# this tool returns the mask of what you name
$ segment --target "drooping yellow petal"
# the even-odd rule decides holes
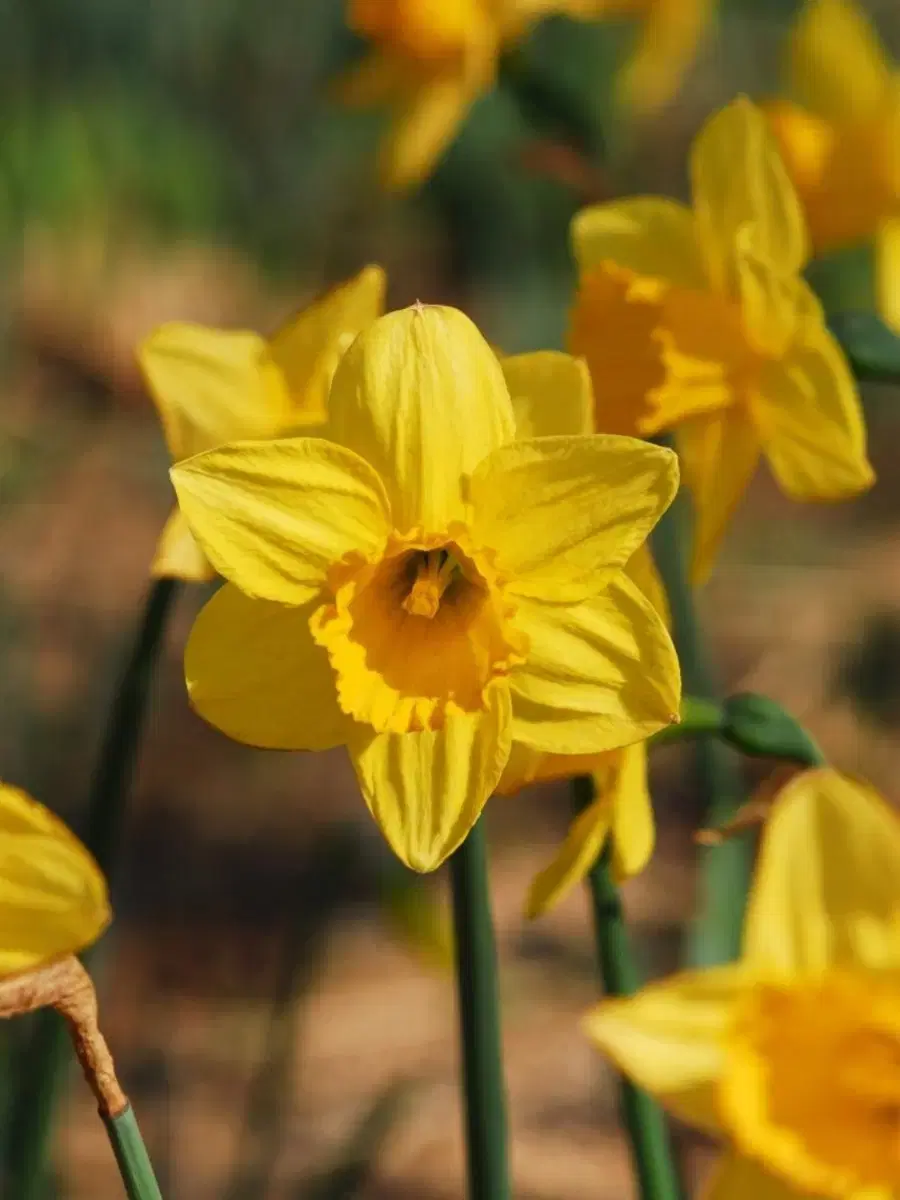
[[[536,750],[519,742],[514,742],[502,776],[495,790],[498,795],[512,795],[530,784],[570,778],[577,775],[591,773],[601,768],[616,751],[579,755],[554,754]]]
[[[716,1164],[710,1179],[702,1194],[702,1200],[803,1200],[803,1194],[790,1185],[782,1181],[748,1158],[733,1152],[725,1152]],[[866,1200],[890,1200],[889,1196],[879,1197],[867,1193]]]
[[[155,578],[176,578],[188,582],[206,582],[215,577],[215,571],[195,540],[182,513],[177,507],[170,515],[158,541],[155,555],[151,568],[151,576]]]
[[[378,265],[368,265],[350,280],[329,290],[300,312],[270,339],[269,346],[272,359],[281,372],[290,396],[290,410],[287,420],[293,426],[310,426],[324,423],[327,417],[327,399],[332,378],[340,358],[359,332],[373,322],[383,311],[386,287],[386,274]]]
[[[870,786],[824,768],[801,772],[781,790],[767,822],[744,929],[744,959],[751,968],[792,975],[845,965],[900,969],[900,819]]]
[[[138,359],[159,413],[170,452],[175,462],[230,441],[275,436],[289,413],[289,398],[280,374],[272,362],[265,341],[254,333],[225,331],[186,323],[168,323],[158,328],[139,346]]]
[[[541,351],[501,358],[501,364],[509,391],[515,416],[517,438],[523,440],[551,436],[575,436],[593,433],[593,398],[590,376],[586,363],[582,359],[554,351]]]
[[[756,255],[788,275],[799,271],[808,253],[806,226],[797,195],[761,110],[745,97],[740,97],[708,119],[692,145],[691,170],[694,207],[699,238],[710,275],[716,285],[733,295],[736,290],[735,250],[740,233]]]
[[[371,467],[354,453],[329,441],[309,438],[285,438],[264,442],[236,443],[196,457],[172,468],[171,475],[182,510],[197,540],[218,572],[250,596],[291,604],[302,604],[319,594],[329,567],[348,553],[379,554],[390,530],[388,505],[381,482]]]
[[[584,1020],[585,1033],[629,1078],[654,1095],[678,1117],[711,1133],[720,1130],[715,1091],[724,1066],[724,1040],[735,1006],[747,983],[741,967],[730,966],[695,972],[685,972],[646,987],[632,997],[602,1002]]]
[[[527,662],[511,671],[510,684],[513,696],[514,738],[534,748],[558,754],[589,754],[617,748],[645,738],[677,718],[680,701],[680,676],[677,657],[661,618],[624,572],[618,573],[599,595],[572,607],[521,597],[515,623],[531,640]]]
[[[601,777],[602,783],[613,802],[612,872],[617,882],[622,882],[640,873],[648,863],[655,845],[655,822],[647,772],[647,752],[645,743],[641,742],[626,747],[618,753],[616,762],[605,778]]]
[[[386,840],[399,858],[415,871],[425,872],[434,870],[460,845],[476,821],[501,775],[511,747],[510,699],[507,689],[500,684],[490,689],[486,711],[474,714],[449,714],[442,730],[417,733],[377,734],[361,725],[355,725],[348,744],[364,799]]]
[[[185,674],[190,703],[203,719],[236,741],[263,748],[290,750],[323,750],[345,743],[350,723],[338,706],[333,673],[326,652],[313,641],[308,622],[317,602],[295,607],[247,597],[232,584],[227,583],[204,605],[191,630],[185,653]]]
[[[875,243],[877,303],[879,315],[896,333],[900,335],[900,218],[893,218],[882,223],[877,231]]]
[[[709,577],[723,535],[758,465],[760,453],[759,435],[741,408],[732,408],[696,417],[682,423],[677,430],[677,441],[684,481],[690,490],[695,519],[693,532],[692,579],[698,585]]]
[[[845,123],[864,120],[876,114],[887,101],[891,85],[892,68],[861,6],[850,0],[808,0],[801,8],[799,17],[790,37],[788,65],[789,81],[794,98],[807,108],[831,121]]]
[[[640,276],[660,279],[688,288],[702,288],[706,281],[704,263],[697,243],[694,216],[689,208],[675,201],[659,197],[643,196],[594,205],[581,210],[572,220],[571,233],[574,252],[580,273],[585,273],[609,261],[628,268]]]
[[[711,18],[713,0],[655,0],[643,22],[635,50],[620,72],[616,85],[616,92],[619,103],[640,115],[650,115],[668,103],[675,95],[696,52],[697,46]]]
[[[418,84],[398,107],[391,127],[380,153],[379,172],[383,185],[390,190],[403,190],[422,182],[433,170],[454,138],[470,107],[489,78],[480,60],[476,71],[447,70]]]
[[[821,321],[806,322],[800,335],[783,359],[763,364],[756,391],[751,400],[753,416],[762,441],[763,450],[782,489],[792,498],[802,501],[844,500],[870,488],[875,478],[866,450],[866,433],[860,398],[850,367],[836,340]]]
[[[418,305],[385,315],[361,334],[341,360],[331,390],[329,436],[363,457],[380,475],[389,496],[395,529],[404,534],[419,526],[428,533],[444,531],[450,522],[464,515],[463,481],[486,456],[515,436],[515,419],[502,371],[494,353],[469,319],[455,309]]]
[[[544,438],[505,446],[482,463],[472,478],[470,492],[476,541],[496,549],[498,566],[510,575],[510,588],[517,593],[557,600],[579,599],[597,592],[611,569],[623,566],[645,539],[676,494],[678,483],[677,457],[670,451],[635,439],[605,435],[576,438]]]
[[[525,906],[525,916],[534,920],[551,909],[584,879],[603,851],[611,826],[613,811],[613,800],[609,794],[600,794],[573,822],[561,847],[548,866],[535,877],[529,888]]]
[[[105,880],[92,855],[56,816],[18,789],[0,783],[0,977],[31,970],[59,956],[76,953],[96,940],[112,918]]]

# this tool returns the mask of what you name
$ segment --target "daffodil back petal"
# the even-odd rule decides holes
[[[541,351],[501,358],[501,364],[509,391],[515,416],[517,438],[522,440],[559,435],[585,435],[593,433],[593,396],[589,371],[584,360],[555,351]]]
[[[151,569],[151,576],[155,578],[174,578],[189,582],[207,582],[215,577],[215,570],[198,545],[180,509],[176,508],[170,515],[160,535]]]
[[[801,1194],[789,1184],[781,1180],[751,1159],[732,1151],[725,1151],[714,1167],[707,1184],[701,1194],[701,1200],[802,1200]],[[881,1197],[867,1196],[865,1200],[891,1200],[888,1196]]]
[[[603,851],[610,830],[612,818],[612,798],[601,794],[573,821],[564,842],[549,864],[539,872],[530,885],[525,904],[525,915],[531,919],[537,918],[551,909],[585,878]]]
[[[832,121],[849,123],[864,120],[876,114],[886,101],[891,86],[892,68],[874,30],[860,5],[850,0],[806,0],[790,37],[788,69],[792,96],[808,109]]]
[[[655,844],[656,829],[648,779],[647,749],[645,743],[636,743],[620,750],[609,768],[598,776],[595,785],[611,797],[613,806],[612,845],[611,863],[614,879],[621,883],[639,874],[650,860]]]
[[[689,207],[672,200],[650,196],[641,196],[590,206],[580,211],[572,221],[571,234],[575,256],[582,274],[609,262],[628,268],[637,275],[660,279],[689,288],[704,287],[706,280],[704,264],[697,241],[694,217]]]
[[[469,108],[488,80],[478,62],[472,71],[449,71],[416,85],[408,93],[398,111],[380,152],[379,171],[383,186],[390,191],[407,189],[418,184],[429,175],[451,143]]]

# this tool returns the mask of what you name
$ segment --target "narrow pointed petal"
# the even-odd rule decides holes
[[[803,1200],[803,1195],[795,1188],[779,1179],[751,1160],[734,1152],[725,1152],[715,1165],[710,1179],[702,1193],[702,1200]],[[890,1196],[879,1197],[867,1194],[866,1200],[890,1200]]]
[[[610,435],[575,438],[544,438],[505,446],[483,462],[473,476],[470,489],[475,537],[483,544],[496,549],[498,565],[511,576],[509,586],[519,594],[566,600],[580,599],[597,592],[611,568],[621,568],[644,541],[674,497],[678,484],[678,460],[671,451],[634,439]]]
[[[151,568],[151,576],[155,578],[174,578],[189,582],[207,582],[215,577],[215,571],[195,540],[180,509],[175,508],[169,517],[157,543],[156,553]]]
[[[581,359],[556,351],[543,351],[501,358],[501,364],[509,391],[515,416],[517,440],[560,435],[584,435],[593,433],[593,398],[590,376],[586,363]]]
[[[531,639],[528,660],[511,672],[515,739],[537,749],[559,754],[589,754],[612,750],[642,739],[677,719],[680,701],[680,676],[678,662],[669,634],[653,607],[623,572],[619,572],[600,594],[578,605],[568,606],[521,598],[515,624]]]
[[[744,930],[744,958],[753,967],[792,975],[837,966],[896,967],[900,962],[900,818],[869,785],[846,777],[829,768],[803,771],[781,790],[767,822]]]
[[[639,874],[648,863],[655,845],[655,824],[652,801],[648,781],[646,744],[636,743],[618,752],[616,763],[605,779],[600,778],[613,802],[613,818],[612,865],[614,877],[620,883]]]
[[[716,1092],[724,1064],[723,1046],[735,1005],[747,983],[740,967],[731,966],[674,975],[659,983],[648,985],[632,997],[602,1002],[586,1016],[583,1027],[591,1041],[640,1087],[652,1093],[679,1118],[712,1134],[720,1130]]]
[[[186,323],[169,323],[158,328],[139,347],[138,360],[158,410],[172,459],[178,461],[233,440],[274,436],[288,414],[288,393],[270,359],[265,341],[254,333],[224,331]]]
[[[582,274],[610,261],[634,271],[637,275],[660,279],[689,288],[702,288],[705,284],[705,270],[696,239],[694,216],[688,207],[675,201],[657,197],[645,196],[594,205],[580,211],[572,221],[571,233],[575,256]]]
[[[879,316],[900,336],[900,218],[893,218],[882,223],[877,232],[875,240],[877,303]]]
[[[454,138],[469,109],[482,87],[482,77],[453,72],[437,76],[416,87],[400,106],[381,153],[379,166],[382,181],[386,189],[400,191],[421,183],[434,169]]]
[[[560,849],[551,862],[532,880],[526,900],[525,916],[533,920],[549,911],[579,883],[583,881],[601,854],[610,831],[612,818],[612,798],[607,795],[601,795],[574,820]]]
[[[348,554],[378,555],[389,534],[389,514],[384,489],[372,468],[355,454],[326,440],[296,437],[260,443],[238,443],[205,453],[172,468],[171,475],[181,508],[194,535],[218,572],[248,595],[287,604],[302,604],[319,594],[329,567]]]
[[[652,115],[674,98],[696,53],[699,42],[711,18],[714,0],[658,0],[649,10],[643,21],[635,50],[618,76],[616,91],[620,103],[637,114],[645,116]]]
[[[340,358],[360,331],[370,325],[383,311],[386,287],[386,274],[378,265],[368,265],[350,280],[329,290],[300,312],[271,338],[269,347],[272,359],[281,372],[290,396],[289,423],[294,426],[312,426],[326,422],[328,393],[333,376]]]
[[[809,0],[803,7],[790,39],[788,68],[792,93],[802,105],[828,120],[841,123],[863,121],[877,114],[890,94],[893,68],[861,6],[851,0]]]
[[[348,745],[364,799],[381,831],[398,857],[412,869],[423,873],[435,870],[462,842],[477,819],[500,778],[511,747],[510,699],[506,687],[496,686],[489,690],[489,707],[481,713],[448,715],[444,729],[419,733],[377,734],[357,724]]]
[[[0,977],[31,970],[59,956],[76,953],[95,941],[112,919],[106,885],[101,870],[87,849],[55,815],[17,788],[0,784]]]
[[[329,436],[366,460],[380,475],[389,496],[395,528],[403,534],[419,526],[429,533],[445,531],[449,523],[464,516],[463,480],[487,455],[516,436],[513,409],[498,360],[471,321],[456,309],[418,305],[384,316],[359,336],[341,360],[331,388]]]
[[[824,324],[810,322],[805,326],[803,335],[781,362],[769,362],[763,369],[754,399],[754,413],[763,443],[763,449],[778,482],[787,495],[801,501],[841,500],[857,495],[872,486],[875,476],[866,452],[866,432],[859,392],[844,354]]]
[[[317,602],[295,607],[247,597],[232,584],[225,583],[205,605],[192,626],[185,653],[185,674],[190,703],[203,719],[234,740],[257,747],[287,750],[324,750],[345,743],[351,721],[339,709],[333,675],[326,652],[313,641],[308,622]]]
[[[739,234],[748,239],[755,254],[789,274],[799,271],[808,254],[806,227],[799,200],[762,111],[745,97],[740,97],[709,119],[696,139],[691,152],[691,173],[697,226],[709,269],[716,283],[733,295],[736,288],[735,249],[739,243]]]
[[[711,572],[723,535],[759,463],[760,451],[759,434],[739,407],[692,418],[678,426],[677,441],[684,482],[690,490],[695,519],[693,537],[692,577],[695,584],[705,582]]]

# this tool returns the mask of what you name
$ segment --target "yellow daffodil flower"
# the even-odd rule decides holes
[[[353,279],[329,291],[298,314],[268,341],[252,332],[220,330],[187,323],[168,323],[155,330],[139,347],[139,362],[158,411],[172,460],[178,462],[204,450],[241,438],[270,438],[288,429],[320,425],[325,421],[328,386],[340,356],[359,331],[381,314],[384,305],[385,277],[381,267],[367,266]],[[176,507],[163,530],[151,570],[154,577],[173,577],[191,581],[209,580],[215,574]]]
[[[814,249],[819,254],[875,236],[878,302],[883,317],[900,331],[900,75],[884,51],[863,10],[849,0],[808,0],[801,11],[789,43],[788,90],[796,102],[784,101],[767,106],[769,121],[806,212]]]
[[[890,1200],[900,1188],[896,1122],[900,1100],[900,821],[886,803],[868,786],[825,768],[801,772],[779,793],[767,824],[745,925],[743,957],[737,965],[675,975],[630,997],[602,1003],[586,1019],[587,1034],[635,1083],[653,1093],[679,1117],[727,1140],[730,1148],[717,1168],[706,1200],[797,1200],[810,1196],[867,1200]]]
[[[107,890],[103,875],[90,853],[59,819],[21,790],[0,783],[0,978],[36,969],[54,959],[80,951],[98,938],[111,919]]]
[[[677,717],[679,694],[678,662],[662,620],[622,570],[671,500],[677,484],[677,460],[667,451],[628,438],[571,436],[515,441],[514,411],[498,360],[470,321],[454,309],[417,306],[380,318],[361,334],[340,361],[330,391],[328,437],[241,443],[195,457],[171,470],[181,508],[200,546],[228,582],[201,612],[187,644],[186,673],[191,702],[203,717],[237,740],[264,747],[312,750],[347,744],[368,807],[397,855],[416,871],[433,870],[462,842],[501,777],[513,740],[549,753],[597,753],[638,740]]]
[[[650,436],[675,428],[682,469],[695,509],[693,573],[698,582],[707,576],[727,524],[763,454],[783,491],[796,500],[838,500],[869,488],[874,478],[866,453],[864,421],[853,377],[839,345],[828,331],[820,304],[800,275],[806,256],[806,232],[798,200],[760,110],[742,97],[712,117],[698,135],[691,152],[692,208],[661,197],[637,197],[590,207],[576,216],[572,230],[581,279],[571,321],[570,350],[587,358],[596,394],[597,427]]]

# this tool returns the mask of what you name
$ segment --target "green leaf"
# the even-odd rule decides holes
[[[781,705],[767,697],[752,693],[741,693],[729,697],[723,704],[724,725],[722,736],[744,754],[751,756],[773,757],[812,766],[823,765],[824,756],[812,737]]]
[[[828,319],[831,329],[847,355],[857,380],[864,381],[900,382],[900,340],[874,312],[846,311],[834,314]]]

